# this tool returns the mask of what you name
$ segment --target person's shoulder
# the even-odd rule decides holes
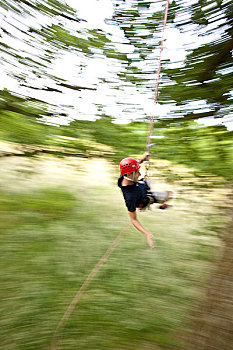
[[[139,181],[138,184],[137,182],[138,187],[145,188],[146,187],[144,182]]]
[[[121,175],[118,179],[117,184],[119,185],[117,186],[121,188],[122,186],[123,175]]]

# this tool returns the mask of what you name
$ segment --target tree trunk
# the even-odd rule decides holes
[[[214,271],[213,271],[204,301],[192,320],[190,329],[185,336],[183,347],[184,350],[233,350],[233,206],[231,209],[231,220],[226,229],[223,238],[223,246],[221,255]]]

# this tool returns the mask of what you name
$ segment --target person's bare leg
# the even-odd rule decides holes
[[[173,192],[171,191],[166,191],[167,193],[167,199],[163,202],[162,203],[159,207],[159,209],[166,209],[172,206],[168,204],[165,203],[168,201],[172,198]]]

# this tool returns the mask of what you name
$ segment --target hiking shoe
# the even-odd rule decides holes
[[[158,207],[160,208],[158,209],[167,209],[171,207],[172,206],[165,203],[164,203]]]

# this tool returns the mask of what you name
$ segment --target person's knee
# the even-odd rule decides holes
[[[170,199],[172,195],[172,191],[154,191],[156,192],[152,192],[153,197],[155,198],[155,203],[163,203]]]
[[[168,195],[167,198],[168,196],[167,200],[171,199],[173,195],[173,191],[166,191]]]

